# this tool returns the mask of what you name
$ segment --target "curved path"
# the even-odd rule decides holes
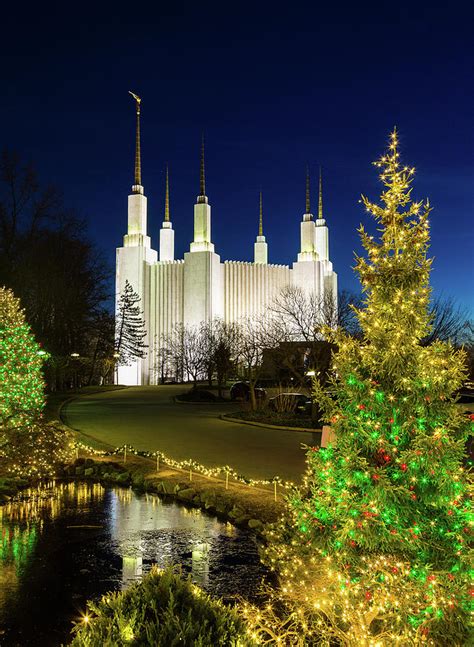
[[[140,450],[159,450],[172,458],[179,460],[191,458],[207,466],[229,465],[245,476],[253,478],[271,478],[276,475],[298,482],[305,467],[305,455],[301,448],[301,443],[313,445],[320,434],[280,430],[222,421],[218,416],[222,413],[230,413],[236,410],[237,404],[182,404],[174,402],[173,397],[183,391],[183,386],[167,386],[135,387],[83,396],[66,404],[63,408],[62,415],[67,425],[113,447],[128,443]]]

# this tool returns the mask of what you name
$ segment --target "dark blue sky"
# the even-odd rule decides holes
[[[251,260],[258,219],[258,190],[262,187],[264,199],[264,226],[271,263],[293,263],[299,248],[299,224],[304,208],[305,165],[309,162],[316,191],[318,164],[323,166],[325,215],[330,228],[331,257],[343,288],[359,288],[352,270],[354,250],[361,251],[356,229],[360,222],[369,222],[358,201],[361,191],[374,198],[381,192],[372,163],[384,149],[389,130],[398,125],[404,162],[417,167],[414,197],[429,197],[432,204],[432,254],[435,258],[432,280],[436,292],[453,296],[474,310],[473,272],[474,162],[474,11],[468,3],[374,5],[334,4],[331,10],[313,3],[289,3],[280,11],[275,3],[170,4],[164,9],[157,3],[128,5],[46,4],[31,13],[24,4],[2,15],[0,147],[15,148],[24,158],[34,160],[44,181],[53,182],[64,190],[65,198],[88,221],[91,234],[111,265],[126,228],[126,202],[133,181],[134,105],[127,92],[130,88],[142,96],[143,181],[149,201],[149,232],[156,247],[163,212],[165,163],[170,164],[171,210],[179,257],[189,248],[193,230],[193,204],[198,191],[200,135],[205,131],[207,191],[212,208],[213,243],[223,259]]]

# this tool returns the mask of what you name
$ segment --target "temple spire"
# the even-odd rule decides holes
[[[254,262],[257,264],[268,264],[268,246],[265,237],[263,233],[263,202],[262,191],[260,191],[259,196],[259,223],[258,234],[256,238],[256,242],[254,244]]]
[[[164,218],[165,222],[169,222],[170,220],[169,194],[169,173],[168,164],[166,167],[166,174],[165,195],[165,213]]]
[[[319,194],[318,215],[318,219],[323,219],[323,212],[322,191],[322,170],[320,165],[319,170]]]
[[[134,187],[141,187],[141,153],[140,130],[140,118],[141,98],[132,92],[130,90],[129,93],[135,100],[136,104],[136,139],[135,158],[134,181]],[[133,188],[133,192],[140,192],[140,191]]]
[[[169,183],[169,169],[167,163],[166,168],[165,191],[165,200],[164,221],[162,222],[162,226],[160,230],[160,253],[159,255],[160,261],[174,261],[174,233],[170,219]]]
[[[306,214],[310,214],[311,212],[310,197],[310,181],[309,166],[307,166],[306,169],[306,203],[305,212]]]
[[[204,138],[204,134],[202,134],[201,150],[200,171],[200,196],[203,197],[206,195],[205,184],[205,153]]]

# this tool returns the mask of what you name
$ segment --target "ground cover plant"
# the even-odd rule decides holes
[[[182,578],[170,568],[161,571],[155,567],[140,583],[133,584],[126,591],[107,594],[97,603],[89,602],[87,615],[74,627],[75,635],[70,647],[99,647],[129,645],[153,645],[157,647],[172,647],[180,645],[192,645],[198,647],[249,647],[254,644],[247,635],[245,626],[235,611],[209,596],[191,582]]]

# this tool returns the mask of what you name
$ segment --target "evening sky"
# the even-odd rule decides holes
[[[18,150],[23,159],[34,161],[44,182],[53,182],[63,190],[66,202],[86,218],[91,235],[113,269],[115,249],[126,232],[126,199],[133,181],[134,107],[128,89],[142,96],[142,150],[143,182],[149,201],[148,229],[155,249],[163,216],[165,164],[170,167],[171,217],[176,234],[176,257],[188,251],[193,231],[193,207],[199,184],[199,151],[201,132],[205,132],[207,193],[212,209],[212,238],[222,259],[251,260],[258,223],[258,191],[263,190],[264,222],[271,263],[293,263],[299,250],[299,224],[304,210],[305,166],[311,165],[313,214],[317,212],[317,166],[323,166],[324,212],[330,231],[330,253],[342,288],[359,289],[352,268],[355,251],[361,251],[356,229],[361,222],[373,228],[359,201],[362,192],[375,199],[381,190],[371,162],[379,156],[394,125],[399,129],[403,162],[417,167],[414,197],[429,197],[433,207],[432,226],[433,283],[437,294],[451,295],[474,311],[473,271],[474,145],[473,127],[474,105],[474,12],[468,3],[434,4],[327,4],[291,2],[279,9],[277,3],[157,4],[43,4],[30,10],[24,5],[5,11],[1,46],[2,84],[0,147]]]

